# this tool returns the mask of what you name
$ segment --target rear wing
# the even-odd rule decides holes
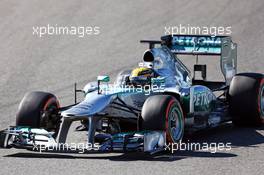
[[[167,35],[161,37],[161,41],[156,41],[142,40],[141,43],[149,43],[150,49],[155,47],[155,44],[159,44],[163,46],[167,46],[171,52],[177,55],[194,55],[198,57],[200,55],[216,56],[220,56],[221,70],[226,80],[226,84],[229,85],[230,81],[237,71],[237,44],[233,43],[230,36],[221,36],[199,35]]]
[[[184,54],[205,55],[220,55],[221,53],[221,47],[224,39],[230,38],[231,37],[223,36],[215,36],[197,35],[199,36],[191,35],[169,35],[161,37],[161,39],[162,43],[166,45],[170,48],[173,53],[178,54]]]

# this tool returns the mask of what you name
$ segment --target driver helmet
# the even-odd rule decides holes
[[[153,69],[148,67],[139,67],[134,69],[133,69],[130,76],[129,77],[130,83],[135,86],[139,86],[139,85],[143,86],[151,83],[151,78],[155,76],[155,73]]]

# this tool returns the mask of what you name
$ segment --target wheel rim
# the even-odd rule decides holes
[[[56,100],[56,99],[51,98],[45,105],[42,112],[41,113],[41,121],[40,123],[41,127],[47,129],[48,131],[52,131],[57,132],[57,125],[58,125],[57,121],[53,120],[55,119],[50,116],[55,114],[56,112],[57,114],[57,108],[58,110],[59,106]]]
[[[169,133],[174,143],[179,141],[182,137],[183,130],[182,129],[183,125],[182,120],[182,114],[179,108],[174,104],[171,109],[168,117],[168,121],[169,125],[168,124]]]
[[[260,107],[261,105],[261,112],[263,116],[264,114],[264,87],[263,85],[261,92],[260,101],[261,99],[260,105],[261,103]]]

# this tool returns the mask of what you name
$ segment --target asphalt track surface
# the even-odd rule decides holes
[[[68,0],[58,1],[24,1],[0,0],[0,97],[0,113],[1,120],[0,125],[2,129],[14,124],[16,110],[20,100],[27,91],[40,90],[52,92],[57,95],[63,105],[73,103],[73,83],[77,82],[81,88],[85,83],[95,79],[98,74],[107,74],[114,76],[122,69],[136,66],[147,46],[139,44],[139,39],[158,39],[164,32],[164,26],[175,26],[179,24],[197,26],[231,26],[233,39],[238,45],[238,72],[251,71],[263,73],[264,61],[263,55],[264,29],[263,19],[264,15],[264,0],[206,0],[202,1],[192,0],[166,1],[126,1],[121,0],[111,1],[98,0],[94,1],[72,1]],[[105,154],[78,154],[32,153],[27,151],[12,149],[8,150],[0,149],[0,174],[122,174],[241,174],[263,174],[264,152],[264,128],[235,128],[230,124],[211,131],[199,133],[191,141],[214,143],[212,142],[232,142],[232,150],[214,153],[197,151],[183,151],[173,155],[160,155],[152,158],[139,154],[123,154],[119,153]],[[74,36],[48,36],[41,38],[32,35],[32,26],[41,26],[47,24],[71,26],[100,26],[100,34],[81,38]],[[210,74],[214,79],[219,77],[215,70],[219,63],[208,60]],[[70,139],[77,141],[85,139],[85,133],[72,132]],[[186,62],[191,63],[195,59],[189,58]]]

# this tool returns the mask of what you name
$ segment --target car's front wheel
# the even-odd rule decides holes
[[[168,95],[157,95],[153,96],[150,96],[145,102],[142,109],[142,114],[141,129],[144,130],[161,130],[166,132],[166,141],[170,143],[177,143],[182,139],[184,131],[184,118],[182,109],[180,104],[177,99],[172,96]]]
[[[16,117],[16,126],[25,126],[33,128],[42,128],[55,133],[54,136],[56,136],[59,130],[60,120],[60,115],[58,114],[59,110],[59,104],[57,98],[52,94],[44,92],[34,91],[36,92],[31,92],[26,94],[23,98],[19,105],[19,108]]]

